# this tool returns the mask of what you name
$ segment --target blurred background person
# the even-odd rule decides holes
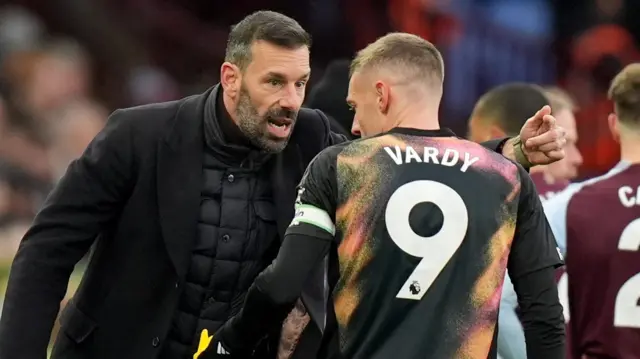
[[[57,181],[65,172],[68,166],[72,161],[80,156],[93,138],[95,137],[105,124],[108,116],[107,110],[101,105],[88,99],[84,98],[71,101],[52,113],[47,119],[50,130],[48,137],[51,139],[49,145],[49,156],[52,176],[54,181]]]
[[[17,52],[7,57],[5,65],[5,80],[13,92],[13,100],[25,111],[36,119],[41,121],[47,113],[75,98],[88,95],[91,84],[90,70],[87,55],[80,45],[73,41],[64,39],[47,44],[44,48],[38,50]]]
[[[578,135],[575,117],[574,113],[577,109],[576,105],[572,98],[563,90],[557,87],[545,88],[545,93],[549,99],[553,113],[558,124],[566,130],[565,159],[546,166],[539,166],[532,168],[530,172],[539,194],[543,201],[549,198],[559,191],[565,188],[571,180],[575,179],[578,175],[579,167],[583,164],[583,159],[577,146]]]
[[[531,111],[535,112],[542,107],[550,104],[542,88],[536,85],[524,83],[509,83],[494,88],[480,97],[473,109],[468,124],[468,138],[473,141],[485,141],[519,134],[519,130],[530,116]]]

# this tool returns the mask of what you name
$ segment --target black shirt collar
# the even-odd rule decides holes
[[[232,119],[225,107],[222,98],[222,88],[218,84],[210,93],[204,108],[204,128],[205,146],[208,151],[216,156],[218,160],[232,166],[237,165],[248,168],[253,168],[260,165],[270,158],[270,154],[262,151],[250,143]]]
[[[386,132],[387,133],[393,133],[409,135],[417,136],[440,137],[458,137],[454,132],[447,128],[444,128],[432,130],[428,130],[412,128],[404,127],[396,127]]]

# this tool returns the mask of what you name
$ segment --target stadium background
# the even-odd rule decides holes
[[[586,178],[603,173],[619,159],[616,146],[609,138],[605,119],[612,106],[606,99],[606,89],[614,74],[627,63],[638,61],[640,30],[640,1],[602,0],[241,0],[229,1],[191,0],[38,0],[0,1],[0,308],[11,261],[21,237],[45,196],[72,158],[76,158],[103,124],[109,112],[115,108],[174,99],[202,91],[216,82],[229,26],[253,10],[268,9],[282,12],[297,19],[313,36],[311,89],[322,78],[325,68],[335,60],[346,59],[377,37],[393,30],[416,33],[437,44],[444,54],[447,67],[445,98],[442,111],[443,123],[463,135],[466,130],[466,121],[476,99],[489,88],[506,82],[519,81],[559,85],[575,97],[580,107],[578,114],[579,146],[585,159],[579,175]],[[80,263],[70,283],[69,294],[77,287],[82,271]],[[343,76],[330,84],[340,94],[348,80]],[[331,104],[339,112],[347,109],[339,98]]]

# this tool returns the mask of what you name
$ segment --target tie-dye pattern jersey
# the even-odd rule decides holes
[[[522,168],[480,145],[456,138],[449,130],[425,131],[410,129],[395,129],[386,134],[337,146],[321,153],[307,171],[300,188],[299,205],[310,205],[326,211],[334,222],[339,279],[333,286],[333,301],[338,327],[340,347],[344,358],[495,358],[496,324],[503,280],[508,265],[513,276],[556,264],[558,257],[554,239],[543,216],[517,217],[523,214],[522,206],[529,206],[525,213],[540,210],[540,202],[529,177]],[[526,236],[517,237],[517,226],[527,226]]]

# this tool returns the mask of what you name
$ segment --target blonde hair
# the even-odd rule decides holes
[[[614,78],[608,92],[608,97],[613,101],[615,110],[620,122],[627,125],[640,126],[640,63],[635,63],[627,66]]]
[[[441,54],[433,44],[415,35],[404,33],[390,33],[378,39],[358,52],[351,64],[350,75],[357,71],[361,72],[372,68],[389,67],[395,73],[403,75],[403,80],[408,81],[412,80],[425,81],[430,84],[435,80],[441,86],[444,79],[444,62]]]

